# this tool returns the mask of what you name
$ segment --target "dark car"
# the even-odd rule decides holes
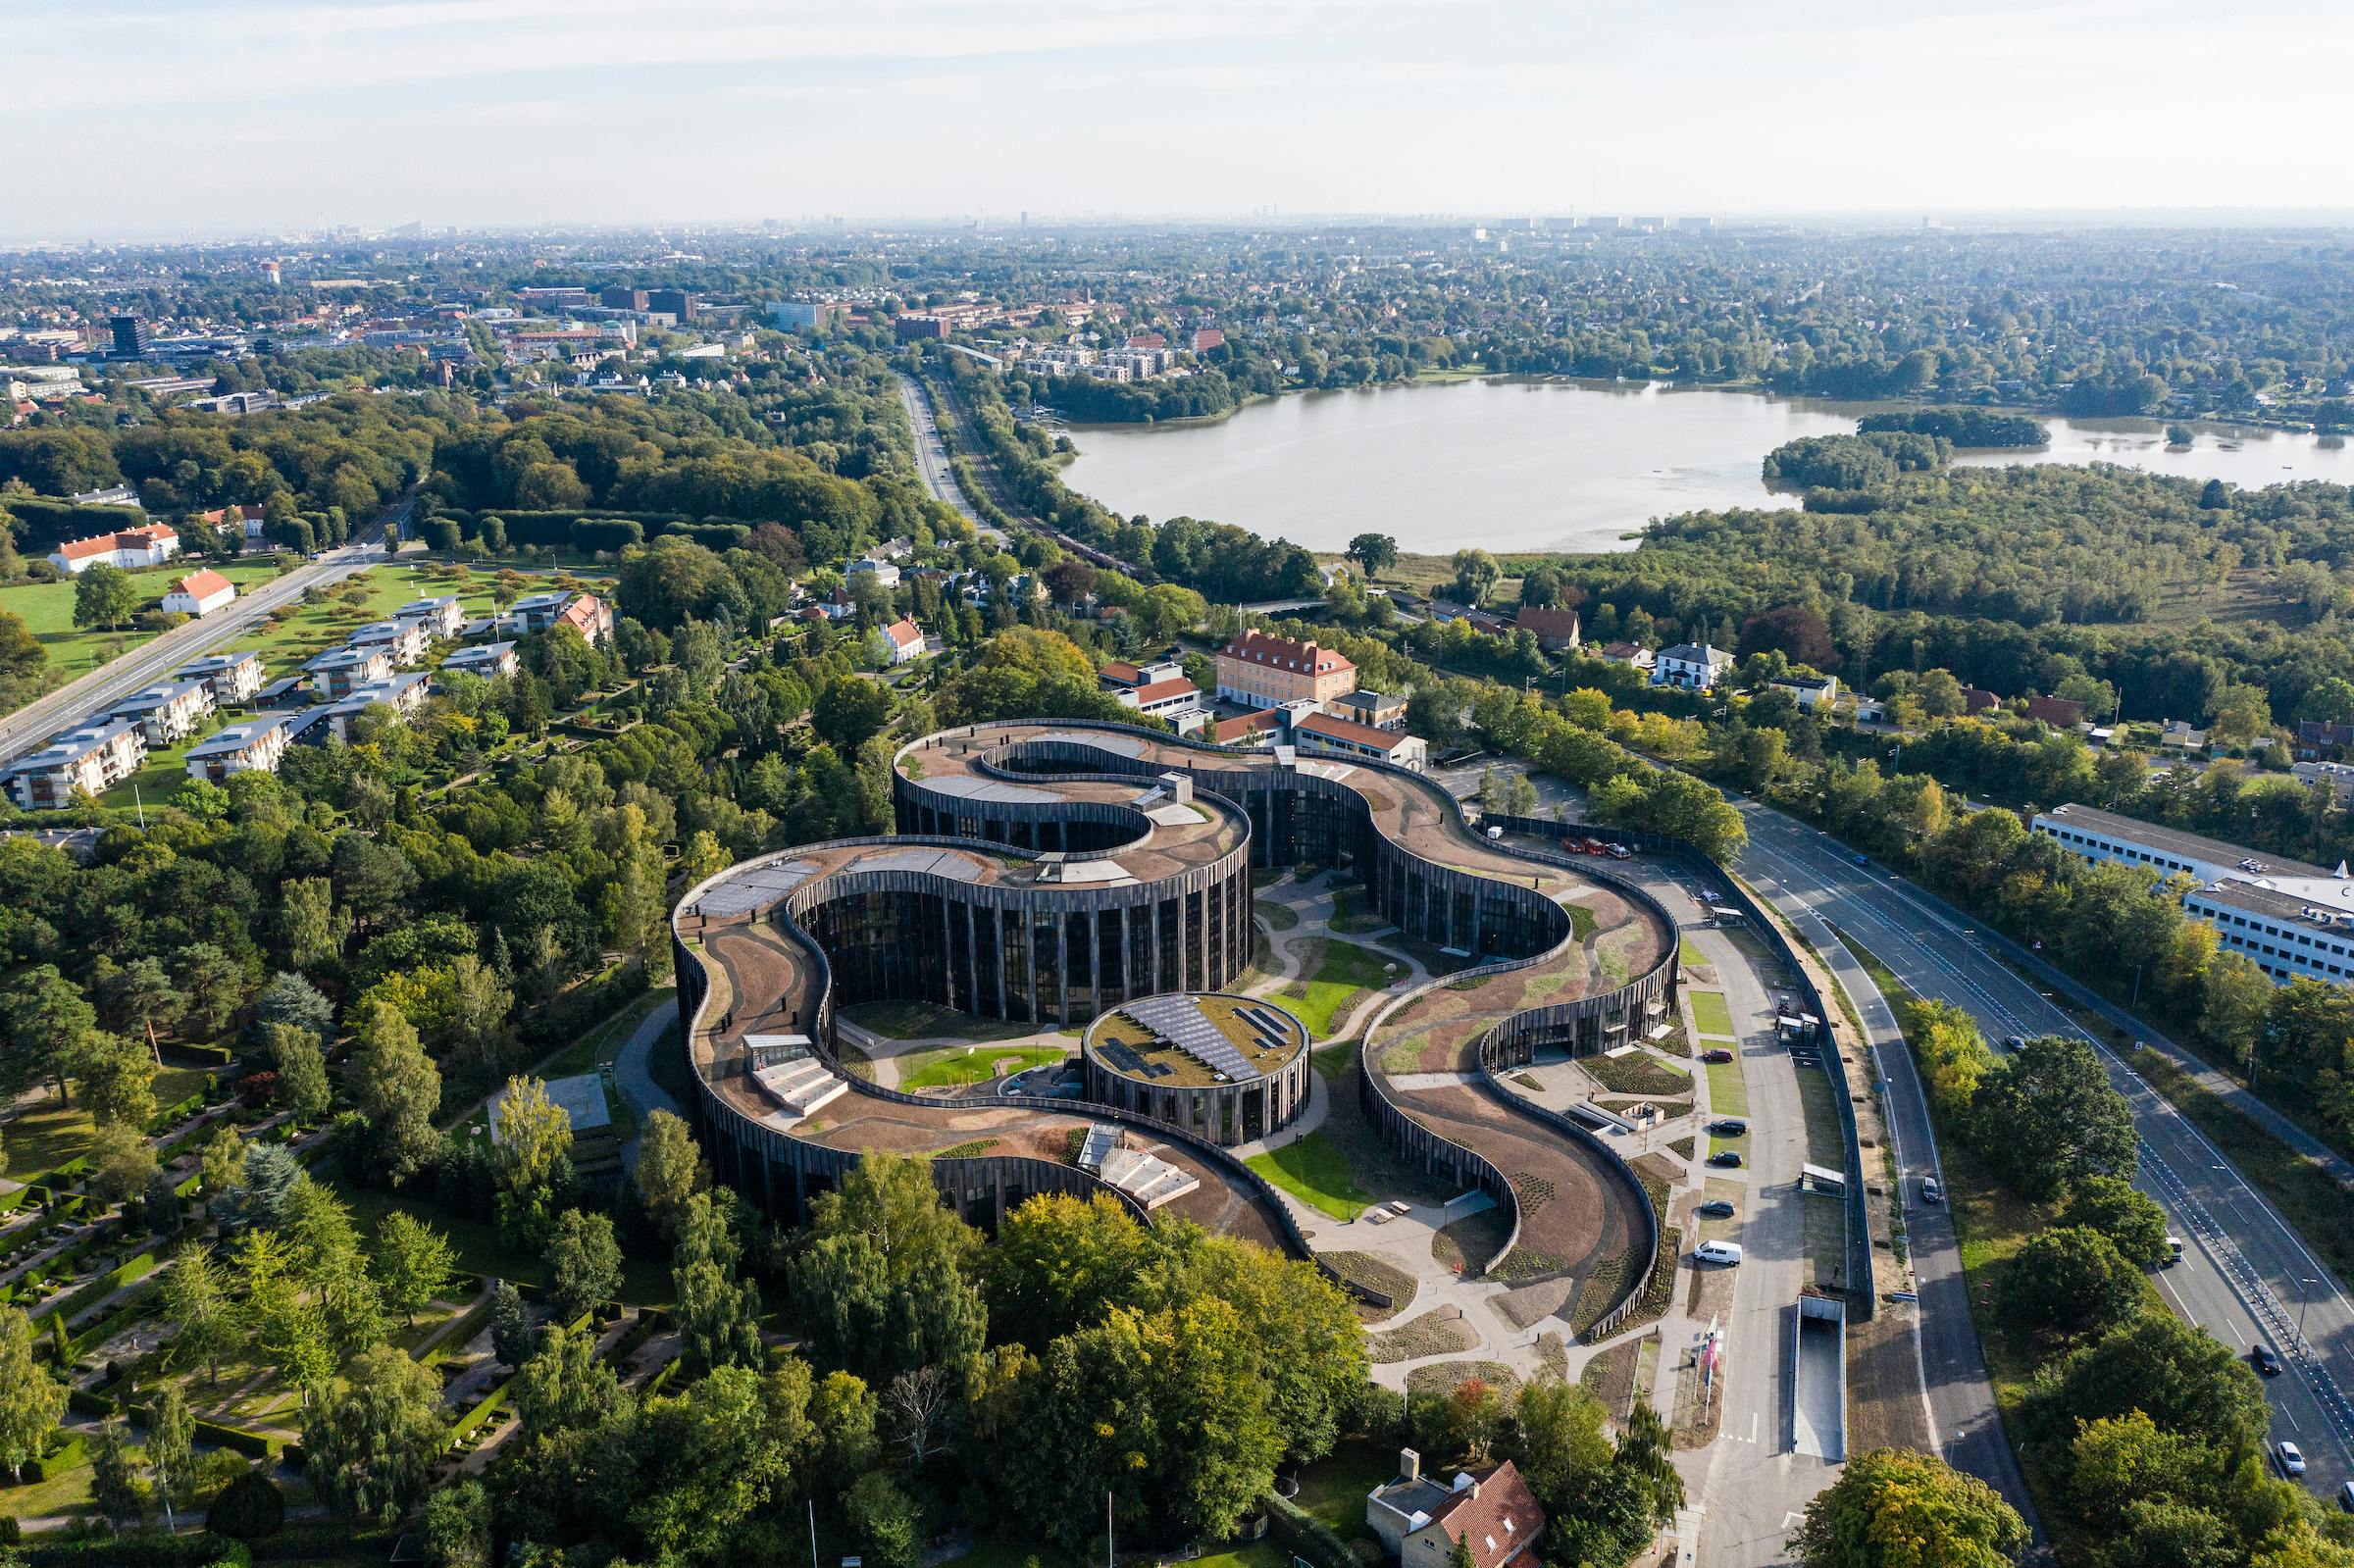
[[[1859,866],[1868,866],[1870,862],[1868,855],[1860,852],[1853,855],[1853,863]]]
[[[2251,1349],[2250,1355],[2255,1368],[2266,1377],[2277,1376],[2283,1371],[2283,1362],[2276,1350],[2267,1343],[2259,1342]]]
[[[1730,1063],[1733,1059],[1733,1053],[1727,1049],[1712,1049],[1703,1053],[1702,1059],[1704,1063],[1718,1064]]]
[[[1710,1166],[1730,1168],[1741,1167],[1744,1163],[1742,1155],[1738,1151],[1724,1150],[1711,1155],[1707,1162]]]
[[[1734,1137],[1744,1136],[1748,1130],[1746,1122],[1737,1118],[1722,1118],[1711,1122],[1707,1130],[1715,1136]]]
[[[1724,1218],[1733,1216],[1736,1211],[1733,1202],[1719,1199],[1708,1201],[1699,1205],[1695,1212],[1701,1217]]]

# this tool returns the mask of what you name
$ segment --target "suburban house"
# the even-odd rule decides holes
[[[1962,688],[1966,716],[1973,716],[2001,708],[2001,698],[1993,692],[1966,684]]]
[[[1562,607],[1542,607],[1523,605],[1517,610],[1516,627],[1531,632],[1546,652],[1559,652],[1577,648],[1581,645],[1580,621],[1576,610]]]
[[[1651,676],[1651,684],[1675,686],[1680,689],[1702,691],[1713,689],[1716,682],[1733,668],[1732,654],[1706,644],[1679,643],[1658,652]]]
[[[317,655],[302,668],[315,677],[321,696],[331,699],[343,698],[360,686],[388,678],[393,672],[392,660],[383,648],[362,648],[347,646]]]
[[[227,606],[236,598],[235,586],[224,576],[208,567],[179,578],[162,600],[162,609],[168,613],[179,613],[201,617],[213,610]]]
[[[1601,650],[1601,657],[1614,663],[1621,663],[1648,674],[1656,668],[1656,657],[1650,649],[1630,641],[1619,640],[1607,643]]]
[[[1813,713],[1825,713],[1835,706],[1839,687],[1835,677],[1812,677],[1790,676],[1772,680],[1771,687],[1790,695],[1802,711]]]
[[[203,682],[211,691],[217,708],[239,706],[251,701],[262,688],[266,672],[264,662],[258,653],[248,651],[210,655],[197,659],[175,673],[175,680],[194,680]]]
[[[163,565],[181,548],[177,531],[169,525],[150,523],[105,534],[94,535],[66,542],[46,558],[69,576],[77,576],[95,564],[108,564],[130,570]]]
[[[1403,729],[1406,721],[1407,700],[1362,687],[1344,694],[1329,705],[1328,711],[1335,716],[1379,730],[1392,731]]]
[[[1367,1493],[1365,1521],[1404,1568],[1448,1568],[1458,1543],[1465,1543],[1475,1568],[1502,1568],[1516,1561],[1535,1561],[1533,1548],[1546,1528],[1546,1518],[1513,1463],[1509,1460],[1481,1474],[1458,1472],[1449,1483],[1422,1476],[1416,1450],[1402,1449],[1399,1477]]]
[[[149,747],[169,746],[194,733],[216,706],[212,691],[202,680],[187,679],[148,687],[128,697],[112,710],[108,717],[137,723]]]
[[[491,679],[512,676],[519,668],[519,661],[515,652],[516,644],[511,641],[498,641],[463,648],[442,661],[439,667],[443,671],[468,673]]]
[[[2084,706],[2080,701],[2045,695],[2029,695],[2022,700],[2021,709],[2025,716],[2059,730],[2073,732],[2083,724]]]
[[[421,672],[408,672],[359,685],[326,711],[327,728],[335,738],[348,742],[353,738],[359,718],[371,708],[380,705],[388,706],[396,715],[405,718],[422,706],[429,693],[429,677]]]
[[[437,638],[455,636],[462,631],[468,621],[459,597],[451,595],[417,599],[403,605],[394,612],[393,619],[399,622],[414,622],[424,625],[430,636]]]
[[[396,667],[406,667],[422,661],[430,647],[432,635],[425,624],[419,621],[393,620],[374,623],[361,627],[350,634],[349,645],[356,649],[382,649]]]
[[[904,664],[925,652],[925,636],[919,626],[910,620],[900,620],[881,629],[880,633],[888,650],[888,663],[893,666]]]
[[[553,592],[523,597],[498,618],[498,630],[511,634],[525,634],[549,631],[560,625],[571,625],[591,646],[610,639],[615,623],[611,607],[593,594]]]
[[[2354,724],[2336,721],[2298,720],[2296,729],[2295,745],[2297,758],[2304,761],[2316,761],[2337,754],[2354,745]]]
[[[547,1080],[542,1087],[549,1102],[563,1113],[570,1127],[572,1140],[570,1155],[575,1174],[588,1181],[620,1176],[622,1169],[622,1153],[600,1074],[588,1073]],[[502,1124],[506,1090],[502,1089],[491,1098],[487,1109],[491,1139],[503,1145]]]
[[[851,582],[862,576],[869,577],[884,587],[896,588],[900,584],[901,573],[897,565],[869,556],[849,562],[845,568],[844,579]]]
[[[264,537],[265,510],[259,505],[242,505],[216,509],[196,514],[196,521],[220,529],[235,531],[245,545],[250,546]]]
[[[1302,642],[1270,635],[1254,629],[1245,631],[1216,654],[1217,699],[1254,708],[1273,708],[1304,699],[1320,708],[1356,687],[1356,669],[1353,662],[1310,641]]]
[[[94,796],[128,777],[144,763],[147,748],[139,724],[128,720],[107,719],[78,729],[59,737],[41,751],[20,761],[6,776],[7,787],[20,808],[27,810],[61,809],[74,805],[76,792],[84,789]]]
[[[1416,772],[1424,771],[1428,758],[1427,742],[1420,737],[1379,729],[1323,713],[1310,713],[1296,719],[1293,725],[1295,739],[1303,748],[1390,763]]]
[[[279,714],[227,727],[190,749],[184,758],[187,776],[223,784],[234,773],[250,771],[276,772],[285,752],[293,722],[291,716]]]

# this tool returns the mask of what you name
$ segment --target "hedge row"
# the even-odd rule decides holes
[[[273,1440],[263,1435],[199,1417],[193,1420],[194,1441],[228,1448],[253,1458],[269,1458],[273,1451]],[[68,1391],[68,1408],[76,1413],[102,1420],[121,1414],[128,1416],[143,1428],[149,1416],[146,1407],[114,1398],[87,1388],[76,1387]]]
[[[1319,1568],[1361,1568],[1344,1540],[1327,1527],[1285,1498],[1270,1492],[1263,1500],[1268,1513],[1270,1533],[1297,1557]]]
[[[26,1568],[246,1568],[253,1561],[246,1544],[202,1532],[181,1536],[150,1528],[93,1539],[65,1542],[39,1536],[29,1537],[17,1551]]]

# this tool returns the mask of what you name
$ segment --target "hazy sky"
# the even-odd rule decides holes
[[[8,0],[0,15],[10,129],[0,161],[0,234],[56,237],[234,232],[328,224],[510,224],[1037,213],[1438,212],[1739,212],[2354,205],[2345,125],[2354,9],[2346,0]]]

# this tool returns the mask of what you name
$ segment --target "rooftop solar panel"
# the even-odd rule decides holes
[[[1249,1062],[1192,997],[1171,996],[1151,998],[1122,1009],[1133,1020],[1215,1072],[1235,1081],[1256,1076]]]

